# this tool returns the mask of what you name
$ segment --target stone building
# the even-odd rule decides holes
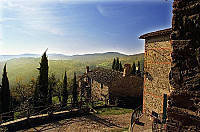
[[[171,42],[173,49],[172,56],[172,60],[171,76],[170,81],[173,92],[169,95],[169,106],[167,110],[167,116],[168,118],[167,123],[167,127],[168,131],[200,131],[200,0],[174,0],[173,7],[172,31],[171,37],[172,41]]]
[[[143,83],[143,78],[136,76],[131,76],[130,73],[129,65],[125,65],[124,69],[124,73],[117,71],[114,70],[101,68],[99,67],[89,71],[89,67],[85,68],[87,69],[85,74],[79,77],[79,85],[80,93],[84,96],[88,98],[92,98],[94,100],[103,101],[107,103],[105,104],[117,104],[122,106],[126,106],[131,105],[130,107],[135,105],[141,103]],[[88,92],[83,92],[86,91]]]
[[[158,118],[162,119],[166,119],[167,96],[170,94],[170,90],[169,75],[171,68],[171,55],[172,49],[170,41],[170,35],[172,31],[171,27],[168,29],[162,30],[145,34],[141,36],[140,35],[140,39],[145,39],[145,48],[144,69],[144,80],[143,101],[143,113],[148,116],[151,117],[152,115]]]

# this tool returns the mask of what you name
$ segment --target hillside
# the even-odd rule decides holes
[[[55,73],[55,74],[58,78],[62,78],[62,74],[63,75],[65,70],[67,71],[68,77],[68,78],[72,78],[73,76],[73,72],[76,72],[78,76],[85,72],[85,67],[89,65],[91,69],[97,67],[111,68],[113,59],[115,57],[119,57],[119,58],[122,63],[123,64],[128,63],[132,64],[135,60],[137,64],[138,59],[141,63],[141,70],[143,67],[143,58],[144,54],[130,55],[125,55],[118,53],[111,52],[113,53],[95,54],[81,55],[71,56],[69,60],[69,56],[65,57],[62,55],[63,60],[57,60],[61,58],[58,57],[56,61],[51,59],[49,61],[49,73]],[[28,83],[29,82],[31,78],[37,78],[38,74],[38,70],[36,68],[40,67],[39,66],[40,58],[24,57],[22,58],[17,58],[11,59],[5,62],[0,62],[0,75],[2,74],[2,70],[5,63],[7,63],[7,70],[10,83],[11,87],[15,85],[15,81],[17,77],[22,77],[24,83]],[[1,75],[0,78],[1,80]]]

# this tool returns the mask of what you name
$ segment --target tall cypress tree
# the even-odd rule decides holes
[[[138,66],[137,75],[140,76],[141,76],[140,69],[140,62],[138,60]]]
[[[117,56],[116,65],[115,63],[115,68],[114,69],[118,71],[120,66],[119,63],[119,58]]]
[[[122,72],[123,72],[123,68],[121,62],[120,60],[120,62],[119,71]]]
[[[133,62],[131,70],[131,74],[134,75],[136,74],[136,69],[135,62]]]
[[[10,111],[10,100],[11,96],[10,96],[9,81],[7,75],[6,67],[6,63],[3,70],[2,80],[2,84],[0,94],[0,100],[1,104],[0,108],[2,113],[5,113]],[[3,118],[3,120],[9,119],[7,118]],[[9,115],[8,113],[7,117]],[[4,116],[6,116],[5,114]]]
[[[63,81],[62,95],[62,105],[65,106],[67,105],[68,96],[67,85],[67,75],[65,70],[65,73]]]
[[[113,61],[112,68],[114,71],[116,63],[115,57]]]
[[[76,105],[78,101],[77,96],[77,88],[76,77],[76,73],[74,73],[73,85],[73,89],[72,93],[73,97],[73,104]]]
[[[35,90],[36,90],[35,93],[36,94],[35,97],[37,97],[33,100],[35,100],[37,105],[42,106],[44,106],[48,104],[48,98],[47,100],[48,92],[48,60],[46,54],[47,49],[43,54],[41,59],[40,68],[36,68],[39,70],[38,85]]]
[[[49,84],[48,93],[48,105],[52,105],[52,92],[56,85],[56,78],[54,74],[52,73],[50,77],[49,76],[48,86]]]

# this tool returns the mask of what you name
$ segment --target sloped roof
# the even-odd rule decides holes
[[[145,34],[140,36],[139,39],[145,39],[151,37],[163,35],[170,34],[172,33],[172,28],[168,28],[168,29],[161,30],[149,33]]]
[[[110,87],[110,95],[116,97],[138,97],[142,96],[143,82],[143,78],[136,76],[127,76],[122,78],[121,78],[113,82],[112,83],[112,87]]]
[[[123,75],[121,72],[109,69],[106,69],[98,67],[98,68],[93,69],[93,70],[86,74],[89,76],[89,77],[96,81],[100,83],[107,84],[107,85],[116,80],[124,76]]]

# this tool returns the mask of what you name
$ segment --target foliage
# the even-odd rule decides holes
[[[114,71],[116,63],[115,57],[113,61],[112,68]]]
[[[28,82],[30,83],[25,84],[22,77],[17,77],[16,79],[16,83],[15,88],[14,86],[11,90],[11,92],[14,108],[18,106],[19,106],[19,104],[23,105],[27,100],[31,101],[33,97],[36,84],[36,82],[34,78],[30,78],[32,79]],[[29,103],[28,105],[30,105]]]
[[[9,81],[7,75],[6,67],[6,63],[3,70],[2,81],[2,83],[0,93],[0,101],[1,107],[0,105],[1,110],[0,111],[3,113],[5,113],[9,111],[10,110],[9,106],[10,108],[9,104],[10,106],[10,96]]]
[[[6,65],[6,63],[3,70],[3,72],[2,83],[0,91],[0,112],[3,113],[9,112],[11,108],[10,109],[11,99],[9,85],[9,81],[7,76]],[[8,118],[6,117],[4,118],[3,119],[3,120],[7,120]],[[6,115],[3,116],[9,116],[10,114]]]
[[[73,89],[72,93],[73,97],[73,104],[76,104],[78,102],[78,98],[77,87],[76,77],[76,73],[74,73],[73,85]]]
[[[134,75],[136,74],[136,69],[135,62],[133,62],[131,70],[131,74]]]
[[[63,106],[67,105],[68,96],[67,85],[67,75],[65,70],[65,73],[63,81],[62,95],[62,104]]]
[[[120,60],[119,71],[122,72],[123,72],[123,68]]]
[[[42,56],[40,66],[40,68],[37,68],[39,71],[38,84],[35,90],[34,101],[34,106],[44,106],[48,104],[47,100],[48,92],[48,60],[46,54],[46,50]]]
[[[57,80],[54,73],[52,73],[48,80],[48,86],[49,84],[48,88],[49,86],[48,91],[48,105],[51,105],[52,103],[52,96],[53,88],[54,90],[57,85]]]
[[[115,67],[114,65],[114,69],[118,71],[119,69],[119,65],[120,67],[119,62],[119,58],[117,56]]]
[[[138,61],[138,65],[137,74],[139,76],[141,76],[140,65],[140,61]]]

